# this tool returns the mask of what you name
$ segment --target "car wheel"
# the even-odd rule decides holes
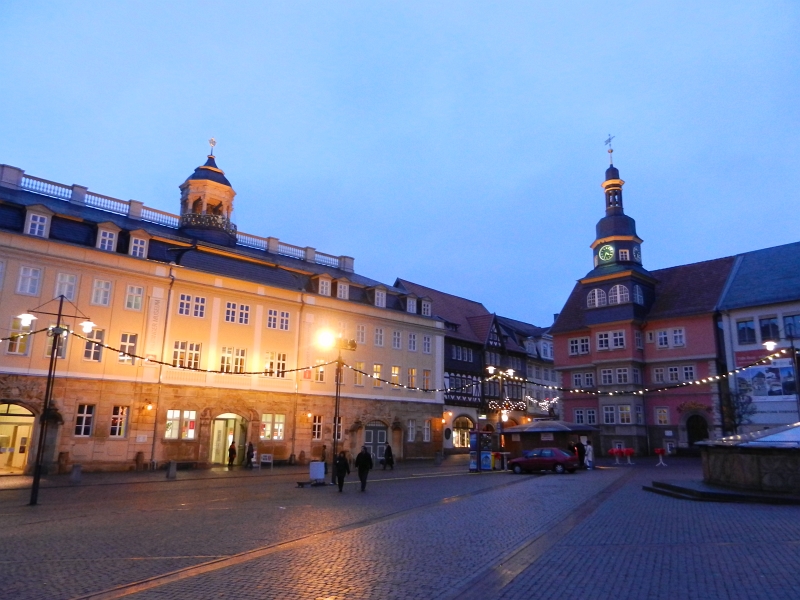
[[[558,463],[554,465],[553,470],[555,473],[562,474],[565,472],[565,467],[561,464]]]
[[[514,465],[513,470],[514,473],[516,474],[520,474],[522,473],[522,469],[520,465]]]

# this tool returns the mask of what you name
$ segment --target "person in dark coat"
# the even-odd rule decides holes
[[[368,474],[373,467],[373,462],[370,454],[366,446],[363,446],[361,451],[357,456],[355,462],[361,484],[361,491],[364,492],[366,487]]]
[[[228,449],[228,467],[230,468],[232,467],[237,454],[236,446],[235,442],[232,442]]]
[[[576,442],[576,447],[579,464],[579,468],[585,468],[585,464],[586,448],[584,444],[579,440]]]
[[[249,441],[246,453],[246,468],[253,469],[253,460],[255,453],[254,447],[251,441],[250,443]]]
[[[343,491],[345,476],[350,474],[349,464],[344,451],[341,451],[335,459],[334,466],[339,492]]]
[[[385,448],[383,464],[383,470],[385,470],[388,465],[392,471],[394,464],[393,454],[392,450],[389,444],[386,444]]]

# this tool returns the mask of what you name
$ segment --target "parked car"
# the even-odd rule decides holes
[[[508,468],[518,475],[523,472],[540,471],[552,471],[556,473],[575,472],[578,467],[578,457],[567,451],[556,448],[540,448],[532,450],[525,450],[522,457],[511,459],[508,464]]]

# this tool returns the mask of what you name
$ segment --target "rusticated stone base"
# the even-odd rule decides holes
[[[701,450],[704,478],[706,483],[747,490],[800,494],[800,449],[790,448],[753,448],[731,447],[708,447]]]

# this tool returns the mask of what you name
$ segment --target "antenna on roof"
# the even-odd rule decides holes
[[[217,142],[216,141],[213,137],[209,140],[210,148],[211,146],[210,155],[213,156],[214,147],[215,147]]]
[[[609,146],[608,152],[609,154],[610,164],[613,164],[613,155],[612,140],[616,137],[609,134],[608,138],[605,140],[604,145],[605,145]]]

